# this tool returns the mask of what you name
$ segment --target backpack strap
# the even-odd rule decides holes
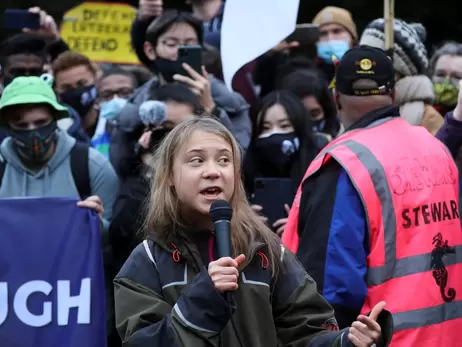
[[[70,153],[70,165],[73,178],[75,184],[80,196],[81,200],[85,200],[87,198],[92,195],[90,180],[89,169],[89,146],[82,143],[76,142]]]

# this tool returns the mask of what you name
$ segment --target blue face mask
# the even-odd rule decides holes
[[[333,63],[332,56],[334,56],[340,60],[343,56],[350,48],[348,42],[339,40],[333,40],[325,42],[319,42],[317,45],[317,51],[318,57],[322,59],[327,63],[331,64]]]
[[[114,119],[121,111],[125,106],[127,102],[127,99],[117,98],[112,99],[112,100],[101,103],[100,116],[110,121]]]

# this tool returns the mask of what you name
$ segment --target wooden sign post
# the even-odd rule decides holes
[[[394,16],[395,0],[384,0],[384,9],[385,31],[385,49],[390,58],[393,59],[394,36]]]

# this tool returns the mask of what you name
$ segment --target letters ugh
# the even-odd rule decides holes
[[[69,313],[71,308],[77,308],[77,324],[90,324],[91,316],[91,278],[86,278],[81,280],[80,291],[78,295],[71,296],[71,283],[67,280],[63,280],[57,281],[56,298],[57,296],[56,309],[56,314],[54,315],[52,311],[53,302],[49,301],[44,302],[40,313],[30,311],[28,307],[28,300],[30,296],[38,293],[49,296],[53,290],[53,287],[49,282],[38,280],[27,282],[20,286],[13,297],[13,309],[15,314],[21,322],[32,327],[42,327],[51,323],[55,315],[57,318],[57,324],[60,326],[66,326],[69,322]],[[10,303],[8,301],[8,282],[0,282],[0,326],[5,322],[8,316]]]

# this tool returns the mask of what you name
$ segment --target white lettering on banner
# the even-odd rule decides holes
[[[44,327],[52,321],[52,302],[44,302],[43,307],[43,313],[40,315],[35,315],[28,310],[27,303],[28,298],[34,293],[42,293],[48,296],[54,288],[47,282],[38,280],[28,282],[19,287],[14,297],[13,305],[14,307],[14,311],[19,319],[26,324],[33,327]]]
[[[90,324],[91,318],[91,278],[86,278],[81,281],[80,291],[78,295],[71,296],[71,286],[70,281],[66,280],[57,281],[57,322],[59,326],[66,326],[69,322],[69,312],[71,308],[77,308],[77,324]],[[37,280],[30,281],[20,286],[16,292],[13,299],[13,308],[16,315],[24,324],[33,327],[42,327],[52,323],[52,302],[48,301],[43,303],[42,313],[37,315],[29,311],[27,304],[29,297],[35,293],[40,293],[49,296],[53,289],[52,285],[45,281]],[[0,282],[0,304],[0,322],[0,326],[5,322],[8,315],[9,306],[8,299],[8,284],[5,282]]]
[[[73,296],[70,295],[70,281],[58,281],[58,287],[57,291],[58,297],[58,326],[64,326],[68,325],[69,319],[69,312],[71,308],[78,308],[77,323],[80,324],[90,324],[91,298],[91,282],[90,278],[82,279],[82,282],[79,295]]]
[[[8,313],[8,304],[4,305],[0,305],[0,326],[5,321]],[[8,299],[8,292],[7,283],[3,282],[0,282],[0,298],[6,298],[6,303]],[[5,301],[0,301],[3,302]]]

